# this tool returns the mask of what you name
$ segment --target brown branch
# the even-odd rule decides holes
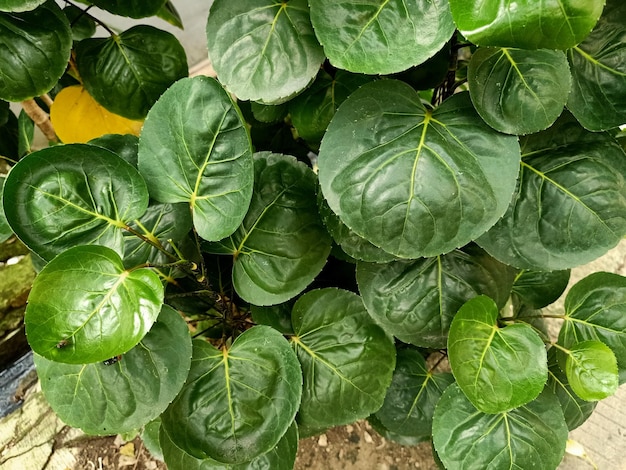
[[[22,107],[26,113],[41,130],[47,139],[52,142],[57,142],[58,140],[48,114],[40,108],[34,99],[30,99],[21,102]]]

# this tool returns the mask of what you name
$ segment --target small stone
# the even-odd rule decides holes
[[[346,428],[347,433],[349,433],[349,434],[353,432],[354,431],[354,427],[351,425],[347,425]]]
[[[371,444],[373,443],[373,439],[371,435],[366,431],[363,431],[363,436],[366,443]]]
[[[325,434],[321,434],[319,437],[318,442],[318,446],[323,447],[327,447],[328,445],[328,440],[326,435]]]

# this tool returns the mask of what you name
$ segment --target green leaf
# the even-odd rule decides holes
[[[184,383],[190,367],[191,355],[191,340],[185,321],[172,307],[164,306],[152,328],[139,343],[113,364],[107,365],[101,362],[90,364],[61,364],[35,354],[34,359],[44,396],[57,415],[67,424],[81,429],[88,434],[107,435],[126,432],[139,428],[160,415],[177,395]]]
[[[311,18],[315,32],[330,62],[336,67],[354,72],[370,74],[387,74],[399,72],[424,62],[442,48],[452,35],[455,29],[447,0],[426,0],[367,2],[360,0],[344,0],[340,2],[329,0],[317,0],[311,3]]]
[[[166,0],[89,0],[89,2],[99,7],[116,15],[124,16],[134,18],[142,18],[155,15],[158,13],[166,2]]]
[[[307,0],[291,0],[287,3],[273,0],[216,0],[211,7],[207,24],[207,32],[209,55],[221,83],[241,100],[261,101],[270,104],[280,104],[304,89],[313,81],[324,59],[324,53],[315,36],[310,21]]]
[[[568,108],[585,128],[594,131],[607,130],[626,123],[626,62],[624,58],[626,54],[626,4],[619,0],[608,0],[602,16],[596,27],[584,41],[568,51],[568,58],[571,66],[573,81],[573,87],[567,103]]]
[[[8,223],[6,216],[2,207],[0,207],[0,243],[3,243],[10,238],[13,234],[12,230]],[[3,191],[6,178],[4,176],[0,176],[0,206],[3,205],[3,198],[4,200]]]
[[[147,25],[137,25],[117,35],[106,38],[92,38],[81,41],[76,45],[76,64],[85,88],[95,100],[110,111],[130,119],[142,119],[165,90],[178,80],[188,75],[188,67],[185,51],[174,35]]]
[[[168,23],[182,30],[184,29],[183,21],[179,13],[173,3],[169,0],[167,0],[156,14],[156,16],[162,19]]]
[[[99,246],[76,246],[65,251],[56,257],[43,268],[34,281],[29,297],[25,315],[26,332],[32,350],[50,360],[72,364],[82,364],[103,361],[127,352],[143,338],[156,319],[162,306],[165,291],[158,276],[149,269],[124,270],[121,258],[110,248]]]
[[[427,369],[425,360],[419,351],[412,349],[400,349],[397,354],[397,361],[391,384],[387,392],[383,405],[375,414],[383,426],[392,433],[404,436],[428,438],[432,435],[432,419],[436,405],[444,390],[455,380],[451,373],[433,373]]]
[[[185,386],[174,402],[162,416],[162,426],[169,435],[178,437],[176,444],[187,453],[198,459],[212,459],[222,463],[239,464],[247,462],[269,451],[276,446],[293,421],[300,402],[302,387],[302,377],[297,358],[281,334],[268,326],[255,326],[245,332],[234,341],[231,347],[220,350],[205,342],[195,341],[191,370]]]
[[[34,122],[22,108],[18,118],[18,154],[20,158],[32,152],[32,145],[35,133],[35,126]]]
[[[568,432],[559,403],[555,396],[548,391],[543,393],[535,400],[526,405],[507,412],[495,414],[486,414],[476,410],[472,404],[465,396],[458,385],[452,384],[444,393],[435,410],[433,422],[433,443],[438,455],[446,467],[461,470],[480,469],[521,469],[554,470],[560,463],[565,453]]]
[[[74,41],[79,41],[93,36],[96,31],[96,24],[93,18],[84,13],[84,10],[74,5],[69,5],[63,8],[63,12],[67,17],[70,23],[72,32],[72,37]]]
[[[152,458],[162,461],[164,460],[163,454],[159,440],[159,437],[161,425],[161,421],[160,416],[145,425],[141,433],[141,437],[143,444]]]
[[[292,298],[304,290],[321,271],[330,252],[331,240],[320,219],[316,203],[316,178],[311,169],[291,156],[263,152],[255,154],[255,177],[253,198],[242,225],[231,237],[208,248],[210,252],[232,254],[234,258],[233,283],[238,294],[246,301],[261,306],[282,303]]]
[[[87,144],[98,146],[104,148],[113,152],[137,169],[138,165],[138,144],[139,140],[137,136],[129,134],[107,134],[91,140]]]
[[[256,102],[251,102],[251,109],[255,119],[260,122],[267,123],[274,123],[282,121],[287,116],[288,112],[287,104],[285,103],[277,105],[267,105]]]
[[[491,127],[504,133],[522,135],[534,133],[546,129],[555,122],[566,104],[571,87],[571,77],[567,60],[564,52],[544,49],[533,51],[503,48],[479,48],[473,55],[469,64],[468,77],[471,99],[478,113]]]
[[[547,357],[544,343],[529,324],[519,323],[500,328],[497,323],[499,313],[496,304],[487,296],[479,296],[465,303],[454,318],[450,327],[448,346],[450,366],[459,386],[474,406],[485,413],[501,413],[528,403],[533,400],[541,393],[547,380]]]
[[[512,273],[502,265],[478,250],[471,253],[456,250],[442,256],[411,261],[398,261],[383,265],[363,263],[357,264],[357,279],[360,291],[367,310],[374,320],[390,334],[404,342],[427,348],[445,348],[452,319],[462,305],[467,301],[480,294],[498,297],[500,306],[504,305],[508,296],[512,282]]]
[[[385,439],[399,444],[405,446],[415,446],[425,441],[429,440],[430,436],[424,437],[422,436],[418,437],[401,435],[401,434],[394,433],[385,428],[375,414],[368,417],[367,421],[378,434]]]
[[[242,222],[250,201],[254,174],[251,143],[240,112],[230,97],[214,78],[201,77],[182,79],[167,90],[151,110],[141,133],[139,144],[139,168],[147,182],[151,197],[161,202],[189,202],[193,215],[193,224],[201,238],[207,240],[219,240],[232,234]]]
[[[61,146],[46,148],[28,155],[12,168],[5,184],[5,201],[4,208],[8,221],[16,235],[34,252],[48,260],[67,249],[77,245],[97,244],[107,246],[123,254],[123,236],[120,229],[144,213],[148,204],[148,194],[144,180],[136,169],[108,150],[90,145],[78,144],[69,144]]]
[[[19,125],[18,118],[9,110],[5,115],[6,121],[0,128],[0,155],[17,161],[20,157],[19,152]]]
[[[319,155],[319,177],[323,193],[331,208],[350,229],[391,254],[406,258],[439,255],[466,244],[491,227],[505,211],[514,189],[519,167],[519,149],[516,137],[503,135],[488,127],[476,114],[467,93],[455,94],[434,111],[426,109],[419,96],[410,86],[395,80],[381,80],[362,86],[340,106],[323,139]]]
[[[293,307],[291,303],[285,303],[268,307],[261,307],[252,305],[250,309],[252,320],[257,324],[267,325],[286,335],[293,335],[293,328],[291,322],[291,312]]]
[[[450,6],[455,23],[463,36],[476,45],[487,46],[516,47],[524,49],[566,49],[574,46],[583,40],[593,28],[601,14],[604,6],[604,0],[543,0],[539,3],[534,1],[494,0],[450,0]]]
[[[601,341],[612,349],[617,359],[619,369],[620,383],[626,382],[626,278],[613,273],[598,272],[590,275],[578,282],[569,291],[564,302],[565,318],[559,334],[558,343],[566,348],[570,348],[578,343],[590,340]]]
[[[548,306],[557,300],[565,290],[568,284],[570,277],[570,270],[546,271],[521,270],[517,275],[513,284],[512,293],[519,297],[521,302],[533,309],[539,309]]]
[[[292,313],[292,323],[296,334],[290,340],[302,365],[304,380],[302,403],[298,415],[298,423],[306,428],[319,429],[352,422],[366,417],[381,407],[395,367],[395,348],[391,339],[369,317],[360,298],[351,292],[332,288],[309,291],[297,300]]]
[[[506,213],[501,220],[476,241],[490,254],[504,263],[524,269],[549,271],[566,269],[587,263],[604,254],[618,243],[626,233],[626,156],[613,137],[605,133],[592,133],[583,129],[569,113],[565,113],[549,130],[523,138],[521,142],[522,152],[521,171],[517,188]]]
[[[49,92],[64,73],[68,63],[72,46],[72,33],[67,18],[53,0],[49,0],[34,10],[21,13],[0,13],[0,62],[2,69],[0,76],[0,98],[9,101],[22,101]],[[34,6],[35,2],[30,2],[27,7]]]
[[[600,341],[594,340],[579,342],[568,350],[566,362],[566,374],[570,386],[575,393],[586,401],[597,401],[612,395],[616,392],[619,384],[617,362],[614,354],[610,348]]]
[[[0,11],[7,12],[18,12],[29,11],[34,9],[45,2],[47,0],[0,0]]]

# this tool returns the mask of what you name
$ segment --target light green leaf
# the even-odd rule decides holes
[[[45,2],[47,0],[0,0],[0,11],[7,12],[18,12],[29,11],[34,9]]]
[[[619,384],[617,362],[614,354],[610,348],[599,340],[588,340],[576,344],[569,349],[567,355],[565,372],[570,386],[575,393],[586,401],[597,401],[612,395],[616,392]]]

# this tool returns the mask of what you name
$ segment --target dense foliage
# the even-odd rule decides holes
[[[44,394],[62,420],[95,435],[141,432],[146,444],[173,469],[246,468],[290,469],[294,463],[298,439],[366,417],[384,437],[409,445],[431,439],[444,468],[557,468],[564,454],[568,431],[586,421],[597,401],[612,394],[626,379],[626,279],[613,273],[594,273],[570,288],[562,312],[541,313],[564,292],[571,268],[594,260],[616,245],[626,233],[626,157],[620,125],[626,124],[626,4],[618,0],[557,1],[447,0],[214,0],[207,18],[206,39],[217,78],[188,77],[186,54],[174,35],[145,24],[116,32],[98,18],[98,7],[116,15],[140,18],[156,15],[180,27],[177,9],[167,0],[96,1],[0,0],[0,147],[10,167],[4,181],[1,232],[5,239],[14,234],[30,248],[38,272],[24,319]],[[43,128],[52,145],[32,151],[33,120]],[[19,119],[9,108],[8,101],[24,103]],[[549,330],[545,316],[556,318]]]

